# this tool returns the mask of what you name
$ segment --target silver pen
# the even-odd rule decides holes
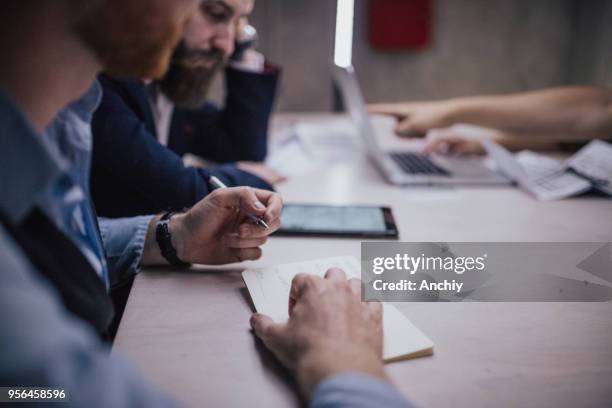
[[[214,190],[222,188],[228,188],[223,182],[216,177],[214,176],[210,176],[209,181],[210,185],[212,186]],[[266,229],[270,229],[268,225],[262,218],[255,216],[251,214],[246,214],[249,219],[250,219],[256,224]]]

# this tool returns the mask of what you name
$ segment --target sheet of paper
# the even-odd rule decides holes
[[[314,161],[312,159],[306,151],[299,140],[293,140],[286,143],[272,151],[266,160],[266,165],[280,173],[289,177],[300,176],[311,172],[319,168],[321,164]]]
[[[545,176],[554,175],[565,171],[564,165],[562,161],[540,154],[528,150],[524,150],[513,155],[525,172],[531,177]]]
[[[523,151],[520,161],[510,152],[503,147],[491,141],[482,141],[487,152],[494,160],[497,165],[504,174],[540,200],[555,200],[570,197],[588,191],[593,186],[590,181],[566,171],[563,166],[558,166],[547,158],[540,161],[535,153],[527,154]]]
[[[289,177],[304,175],[323,167],[338,162],[354,160],[363,150],[361,141],[357,136],[356,128],[352,122],[339,120],[325,124],[304,122],[296,124],[282,134],[272,139],[270,150],[266,163],[271,168]]]
[[[307,273],[322,276],[331,267],[337,267],[343,269],[349,278],[360,278],[360,268],[359,261],[350,255],[342,257],[326,258],[312,261],[288,264],[263,269],[245,270],[242,275],[257,311],[268,315],[275,321],[279,322],[288,320],[288,301],[291,282],[294,276],[299,273]],[[383,303],[384,358],[386,362],[418,357],[433,354],[433,342],[428,338],[417,328],[394,306],[388,303]]]
[[[595,187],[611,195],[612,195],[612,144],[599,140],[594,140],[584,147],[566,162],[567,167],[588,178],[593,181]]]
[[[580,177],[570,173],[561,173],[553,176],[537,177],[528,180],[522,185],[528,190],[537,198],[542,201],[562,199],[581,194],[591,189],[591,183]]]
[[[340,160],[349,161],[354,159],[356,155],[362,151],[362,140],[358,137],[356,127],[351,121],[335,121],[327,124],[309,123],[300,123],[295,126],[295,132],[306,151],[312,160],[328,163]]]

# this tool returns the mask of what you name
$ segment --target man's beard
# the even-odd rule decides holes
[[[177,106],[182,108],[193,109],[200,107],[205,101],[212,82],[216,74],[225,65],[226,59],[222,50],[214,49],[207,51],[189,49],[182,41],[172,55],[169,69],[165,76],[157,82],[161,91]],[[208,66],[205,64],[213,61],[212,65]]]
[[[179,41],[189,14],[188,7],[174,16],[167,16],[167,10],[159,6],[160,0],[133,1],[115,0],[96,1],[96,6],[91,6],[77,22],[74,28],[82,40],[96,55],[104,67],[104,71],[113,76],[132,78],[149,78],[153,79],[162,77],[167,70],[172,50]],[[148,10],[145,14],[142,10]]]

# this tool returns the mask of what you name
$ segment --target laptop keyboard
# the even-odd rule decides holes
[[[429,158],[422,154],[406,152],[402,153],[389,153],[390,157],[396,162],[405,173],[412,174],[417,174],[440,175],[449,176],[450,173],[433,163]]]

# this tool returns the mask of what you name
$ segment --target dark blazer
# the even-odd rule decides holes
[[[119,217],[158,213],[162,211],[190,207],[211,191],[207,181],[211,173],[230,186],[245,185],[272,190],[270,185],[254,175],[240,170],[231,164],[205,169],[185,167],[181,157],[188,152],[216,162],[263,161],[267,152],[267,132],[278,80],[278,71],[274,70],[261,74],[248,73],[228,68],[226,74],[226,103],[223,111],[211,104],[205,104],[202,108],[191,111],[175,109],[172,119],[168,148],[158,143],[153,113],[148,100],[145,84],[141,81],[120,81],[111,79],[103,75],[99,77],[104,93],[102,101],[93,118],[93,147],[91,179],[91,192],[98,215],[108,217]]]

